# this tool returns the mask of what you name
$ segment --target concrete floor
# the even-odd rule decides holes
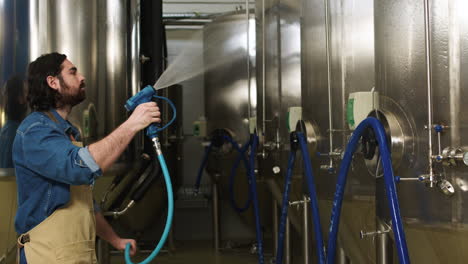
[[[187,264],[192,263],[196,264],[200,263],[207,264],[254,264],[258,263],[257,259],[257,255],[251,254],[250,253],[248,248],[240,248],[223,250],[219,253],[214,252],[210,241],[185,241],[183,242],[177,242],[175,251],[171,253],[166,252],[162,252],[150,263],[167,264]],[[125,263],[123,255],[115,255],[110,258],[110,263],[115,264],[123,264]],[[132,258],[133,262],[142,261],[146,256],[137,256]]]

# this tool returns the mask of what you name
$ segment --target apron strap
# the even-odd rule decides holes
[[[26,234],[22,234],[18,237],[17,244],[17,245],[19,249],[23,248],[26,243],[30,242],[30,238],[29,234],[25,233]]]
[[[17,251],[16,264],[19,264],[20,262],[20,251],[24,246],[24,244],[30,242],[30,238],[29,234],[25,233],[20,235],[17,240]]]

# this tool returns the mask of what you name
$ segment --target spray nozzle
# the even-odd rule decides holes
[[[133,111],[137,106],[143,103],[146,103],[151,101],[156,92],[152,86],[146,86],[146,87],[129,99],[127,101],[125,104],[125,108],[129,111]]]
[[[152,101],[152,98],[156,96],[156,92],[152,86],[148,85],[143,89],[135,95],[128,99],[126,103],[125,104],[125,108],[129,111],[133,111],[138,105]],[[155,124],[152,124],[147,127],[146,131],[146,135],[151,139],[157,137],[157,133],[161,130],[160,129],[159,125]]]

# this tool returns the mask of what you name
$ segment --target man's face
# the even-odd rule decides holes
[[[85,80],[84,76],[79,73],[77,68],[67,59],[62,63],[62,71],[58,77],[60,86],[58,91],[62,96],[58,104],[62,106],[67,105],[74,106],[82,102],[86,98],[85,89]]]

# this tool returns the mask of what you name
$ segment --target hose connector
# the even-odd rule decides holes
[[[294,131],[290,133],[290,141],[291,151],[295,151],[294,152],[298,150],[299,148],[299,143],[297,135],[298,134]]]
[[[133,200],[131,200],[123,210],[119,211],[114,211],[104,212],[103,215],[106,216],[114,216],[112,217],[117,218],[122,215],[126,213],[129,209],[135,205],[135,201]]]
[[[155,148],[156,153],[158,156],[162,155],[162,151],[161,146],[159,139],[159,137],[153,137],[152,139],[154,148]]]

